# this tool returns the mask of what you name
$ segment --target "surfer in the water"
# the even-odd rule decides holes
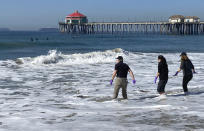
[[[136,81],[133,73],[129,66],[127,64],[123,63],[123,58],[122,56],[118,56],[116,59],[116,63],[114,72],[113,73],[112,78],[110,82],[111,86],[112,85],[114,78],[117,77],[115,83],[114,92],[113,99],[115,99],[119,96],[118,95],[120,88],[122,88],[122,95],[124,99],[127,99],[127,83],[128,85],[127,76],[127,75],[129,71],[131,78],[132,76],[133,84],[137,83],[136,82]]]
[[[160,95],[165,94],[165,87],[168,81],[168,67],[165,57],[161,55],[159,55],[158,58],[158,72],[156,76],[154,81],[156,85],[156,82],[159,76],[159,81],[158,85],[157,90]]]
[[[193,77],[193,73],[196,73],[194,67],[194,66],[191,61],[188,57],[186,53],[184,52],[182,52],[180,56],[181,58],[181,64],[179,69],[175,74],[174,76],[177,76],[180,71],[183,70],[183,85],[182,83],[183,87],[184,93],[186,95],[188,95],[188,90],[187,86],[190,81]]]

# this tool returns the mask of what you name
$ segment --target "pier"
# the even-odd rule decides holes
[[[180,23],[160,22],[150,22],[122,23],[99,23],[93,22],[95,23],[76,24],[68,24],[61,22],[59,24],[59,28],[60,32],[73,33],[83,33],[87,34],[104,33],[130,33],[137,32],[152,33],[171,34],[200,34],[204,33],[204,22],[196,23]]]
[[[60,32],[71,33],[82,33],[86,34],[107,33],[132,33],[136,32],[151,33],[172,34],[178,34],[183,35],[188,34],[186,35],[203,34],[204,32],[204,22],[201,22],[199,17],[195,16],[187,16],[185,17],[181,15],[174,15],[170,17],[168,22],[88,22],[88,20],[86,16],[77,11],[65,17],[65,22],[59,22],[59,28]]]

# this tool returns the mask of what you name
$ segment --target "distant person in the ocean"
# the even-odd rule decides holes
[[[31,37],[30,40],[32,42],[35,40]]]
[[[114,72],[113,73],[112,78],[110,82],[111,86],[112,85],[114,78],[117,77],[115,81],[115,82],[114,92],[113,99],[115,99],[119,96],[118,95],[120,88],[122,88],[122,94],[124,99],[127,99],[127,83],[128,85],[127,76],[127,75],[129,71],[131,78],[132,76],[133,84],[137,83],[136,82],[136,81],[133,73],[130,68],[127,64],[123,63],[123,58],[122,56],[118,56],[116,59],[116,63]]]
[[[161,55],[159,55],[158,58],[158,72],[156,76],[154,81],[156,85],[156,83],[159,76],[159,81],[158,85],[157,90],[160,95],[165,94],[165,87],[168,81],[168,67],[165,57]]]
[[[188,90],[187,86],[189,82],[193,77],[193,73],[196,73],[194,67],[194,66],[191,61],[188,57],[186,53],[184,52],[182,52],[180,56],[181,58],[181,64],[179,70],[176,72],[174,76],[177,76],[180,71],[183,70],[183,85],[182,83],[183,87],[184,93],[186,95],[188,95]]]

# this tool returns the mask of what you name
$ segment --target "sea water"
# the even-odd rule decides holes
[[[0,34],[0,131],[80,131],[144,131],[160,131],[189,130],[200,131],[204,129],[204,64],[204,36],[180,36],[153,34],[115,34],[73,35],[56,33],[24,32],[4,32]],[[124,57],[124,62],[128,64],[133,71],[137,82],[133,85],[130,76],[128,76],[128,100],[123,100],[120,92],[119,99],[112,100],[113,90],[114,87],[109,84],[115,63],[115,58],[120,55]],[[176,77],[172,76],[177,70],[180,64],[180,60],[179,56],[181,51],[187,51],[189,56],[193,63],[197,72],[189,85],[190,94],[187,96],[183,96],[182,83],[182,72]],[[157,86],[154,82],[154,78],[157,72],[157,59],[158,55],[165,55],[169,66],[169,80],[166,89],[166,96],[158,97]],[[32,37],[35,41],[30,41]]]

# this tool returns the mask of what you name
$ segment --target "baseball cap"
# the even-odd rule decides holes
[[[123,57],[121,56],[119,56],[115,59],[122,60],[123,60]]]
[[[182,52],[180,56],[187,56],[187,53],[186,52]]]

